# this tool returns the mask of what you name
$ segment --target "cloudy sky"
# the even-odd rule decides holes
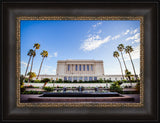
[[[42,64],[41,74],[56,74],[56,70],[57,60],[76,59],[85,59],[104,60],[104,66],[105,74],[121,74],[119,63],[116,58],[113,57],[113,52],[117,50],[117,46],[122,43],[125,46],[130,45],[133,47],[134,51],[131,53],[137,74],[141,73],[140,72],[140,22],[138,21],[79,21],[60,21],[56,20],[52,21],[48,21],[40,20],[42,21],[32,20],[21,20],[21,74],[24,74],[25,72],[29,57],[27,54],[29,50],[33,48],[34,43],[38,43],[41,45],[39,50],[36,51],[36,56],[34,59],[33,67],[33,71],[37,74],[39,69],[42,58],[40,54],[43,50],[47,50],[49,55],[44,61],[43,66]],[[133,69],[128,55],[124,51],[124,57],[128,68],[133,74]],[[122,61],[122,66],[124,70],[124,65]],[[121,62],[122,60],[120,55]]]

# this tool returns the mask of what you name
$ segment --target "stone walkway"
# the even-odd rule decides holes
[[[103,102],[110,103],[108,102],[117,103],[115,102],[124,103],[139,103],[140,99],[139,98],[139,94],[124,94],[121,96],[132,98],[134,98],[134,101],[129,99],[128,101],[124,101],[124,99],[118,100],[117,101],[118,97],[38,97],[41,95],[35,94],[36,95],[31,94],[33,95],[29,94],[31,95],[27,94],[21,94],[21,98],[20,98],[22,103],[26,103],[30,101],[28,101],[29,97],[34,103],[34,99],[35,101],[46,102],[47,102],[48,99],[48,102],[53,103],[52,99],[53,100],[54,98],[55,102],[61,101],[59,102],[65,101],[65,99],[70,100],[78,101],[78,100],[80,101],[81,99],[86,100],[88,100],[96,102],[97,99],[97,102]],[[47,101],[42,100],[44,101],[41,101],[42,98],[45,98],[46,100]],[[36,100],[37,99],[39,100]]]

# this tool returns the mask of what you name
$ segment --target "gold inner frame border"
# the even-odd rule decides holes
[[[21,16],[16,18],[16,59],[16,88],[16,101],[17,107],[57,107],[143,107],[144,105],[144,17],[142,16]],[[68,103],[64,102],[60,103],[21,103],[20,100],[20,21],[23,20],[107,20],[139,20],[140,22],[140,103],[97,103],[93,102],[89,103],[78,103],[80,102],[74,103]]]

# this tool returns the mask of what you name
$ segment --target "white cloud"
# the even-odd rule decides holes
[[[27,65],[27,63],[23,61],[21,61],[21,66],[22,66],[26,67]],[[29,64],[29,66],[30,66],[30,65]]]
[[[132,60],[137,59],[141,58],[140,57],[140,45],[137,45],[139,46],[133,47],[133,50],[135,51],[131,52],[131,54]],[[125,61],[130,60],[129,55],[125,53],[124,52],[124,57]]]
[[[52,55],[48,55],[48,57],[52,58],[54,56]]]
[[[131,31],[128,29],[129,30],[125,30],[127,31],[123,34],[126,35]]]
[[[98,34],[102,33],[102,30],[100,30],[97,32]]]
[[[111,39],[111,37],[109,34],[106,38],[102,39],[100,36],[100,35],[102,31],[101,28],[99,31],[95,32],[91,33],[93,34],[88,34],[87,39],[85,39],[83,43],[81,45],[80,49],[82,49],[84,51],[91,51],[99,47],[103,44],[106,43],[112,39],[113,40],[116,40],[126,35],[126,36],[130,36],[131,37],[126,38],[126,41],[132,40],[131,44],[132,43],[133,44],[137,42],[140,42],[140,33],[136,33],[138,32],[138,28],[134,30],[132,30],[128,29],[124,32],[120,34],[118,34],[114,36],[113,35]],[[94,25],[92,25],[93,28],[91,29],[95,29],[98,26],[102,24],[102,22],[99,22]],[[131,33],[135,35],[133,37],[133,35],[131,36]],[[90,29],[89,32],[91,31]]]
[[[115,35],[117,36],[112,37],[112,40],[116,40],[116,39],[120,38],[120,35]]]
[[[138,28],[134,29],[136,30],[131,30],[127,29],[126,32],[122,33],[123,35],[127,35],[128,33],[132,35],[133,34],[137,33],[138,32]]]
[[[54,52],[54,57],[57,57],[58,55],[58,53],[56,52]]]
[[[90,34],[86,37],[91,37],[93,35],[91,34]]]
[[[101,38],[99,35],[95,35],[90,37],[84,41],[80,48],[81,49],[84,51],[91,51],[99,47],[103,44],[109,41],[111,37],[112,36],[107,36],[106,38],[102,39]]]
[[[102,24],[102,22],[98,22],[98,23],[91,26],[94,28],[95,28],[100,25]]]
[[[92,25],[93,29],[94,28],[98,25],[94,24],[96,25]]]
[[[49,58],[56,57],[58,56],[58,52],[54,52],[53,55],[51,54],[48,55]]]
[[[138,28],[137,28],[134,30],[130,31],[130,34],[136,34],[134,33],[138,32]]]
[[[126,41],[130,40],[134,40],[136,42],[140,42],[140,33],[136,33],[135,35],[127,38]]]

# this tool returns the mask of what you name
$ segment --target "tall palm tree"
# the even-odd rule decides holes
[[[40,44],[39,43],[35,43],[33,47],[34,49],[35,47],[35,50],[40,48]]]
[[[43,57],[41,63],[38,75],[36,79],[38,79],[41,69],[44,59],[44,58],[48,57],[48,52],[44,50],[43,51],[42,53],[41,51],[41,56]]]
[[[131,54],[130,53],[134,51],[132,47],[133,46],[126,46],[125,51],[127,53],[128,53],[131,61],[134,72],[136,80],[137,80],[137,77],[134,65],[132,59]]]
[[[29,50],[27,56],[28,54],[29,58],[26,70],[25,75],[26,77],[28,69],[31,58],[33,53],[33,49],[31,49]]]
[[[121,52],[121,54],[125,68],[127,70],[128,70],[124,60],[123,53],[122,53],[124,49],[124,45],[122,44],[118,44],[120,45],[116,48]]]
[[[123,79],[124,79],[124,77],[122,67],[121,63],[118,57],[119,57],[119,53],[116,51],[114,51],[113,56],[114,57],[118,59],[120,66]]]
[[[30,72],[32,72],[33,62],[34,58],[36,55],[36,50],[40,48],[40,44],[39,43],[35,43],[33,47],[34,49],[35,47],[35,49],[32,55],[32,61],[31,65]],[[29,78],[29,83],[30,81],[30,76]]]
[[[32,54],[32,60],[31,64],[30,73],[32,72],[33,62],[34,58],[36,55],[35,49]],[[29,83],[31,78],[29,75]]]

